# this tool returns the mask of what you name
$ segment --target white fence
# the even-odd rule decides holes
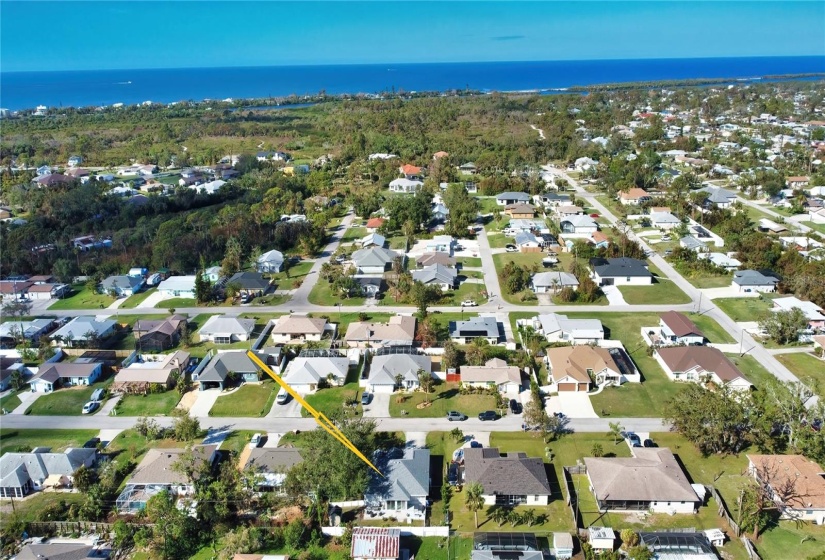
[[[434,526],[432,527],[390,527],[393,529],[399,530],[402,536],[435,537],[447,537],[449,534],[449,526]],[[343,535],[346,527],[321,527],[322,533],[329,536],[339,537]]]
[[[331,502],[330,505],[345,508],[361,507],[365,506],[365,500],[354,500],[352,501],[343,501]]]

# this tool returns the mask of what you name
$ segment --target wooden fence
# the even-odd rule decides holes
[[[745,535],[740,538],[744,546],[750,560],[761,560],[760,556],[756,550],[753,544]]]
[[[113,524],[99,522],[79,521],[51,521],[49,522],[30,522],[28,525],[28,533],[36,535],[59,535],[82,534],[96,534],[108,536],[113,530]]]
[[[717,504],[718,508],[718,513],[720,517],[724,518],[731,528],[736,536],[739,538],[742,532],[740,527],[737,522],[734,521],[728,510],[724,501],[713,486],[705,486],[710,492]]]
[[[573,491],[574,486],[572,482],[571,474],[586,474],[586,467],[582,465],[574,466],[563,466],[563,481],[566,497],[566,502],[570,509],[574,524],[579,529],[583,529],[583,524],[580,513],[578,510],[578,495]]]

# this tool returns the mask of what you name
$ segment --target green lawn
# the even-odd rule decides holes
[[[368,234],[366,227],[349,227],[341,238],[341,243],[351,243],[361,239]]]
[[[806,226],[823,235],[825,235],[825,224],[818,224],[813,222],[807,221],[799,222]]]
[[[113,303],[115,299],[107,295],[97,293],[91,290],[84,284],[72,285],[72,295],[59,300],[49,306],[49,309],[54,310],[85,309],[102,309],[107,307]]]
[[[465,267],[475,268],[479,268],[482,266],[482,262],[481,258],[477,257],[456,257],[457,264],[461,264]]]
[[[121,416],[150,416],[169,415],[181,399],[180,394],[175,390],[170,390],[162,393],[158,393],[145,395],[124,395],[118,403],[116,407],[117,414]]]
[[[334,306],[339,303],[343,306],[363,306],[366,300],[364,297],[359,297],[344,299],[332,292],[331,288],[332,284],[325,280],[319,279],[313,287],[308,297],[309,302],[316,305],[329,306]]]
[[[392,394],[390,401],[390,416],[395,417],[432,418],[445,417],[448,411],[458,411],[465,414],[469,417],[476,417],[480,412],[488,410],[495,410],[496,399],[490,395],[471,394],[463,395],[459,394],[458,383],[439,383],[433,393],[427,394],[420,391]],[[417,408],[417,405],[428,400],[432,403],[429,407]],[[397,399],[404,399],[400,404]],[[403,410],[407,414],[402,414]],[[461,424],[456,424],[458,428]]]
[[[351,382],[339,387],[335,387],[320,389],[314,393],[305,397],[306,402],[316,410],[328,416],[334,412],[340,411],[344,409],[345,413],[354,413],[359,416],[362,411],[360,403],[360,398],[362,391],[359,386],[357,380],[350,380]],[[343,404],[349,399],[352,399],[359,403],[355,408],[351,407],[347,407]],[[302,416],[308,416],[307,410],[302,409]]]
[[[501,248],[505,248],[509,244],[514,244],[514,239],[503,234],[499,233],[489,233],[488,236],[488,243],[492,249]]]
[[[324,313],[310,313],[309,317],[322,317],[327,318],[329,322],[338,324],[338,328],[339,338],[343,338],[350,324],[361,320],[359,316],[362,312],[350,312],[345,310],[339,314],[338,312]],[[366,312],[366,320],[375,323],[386,323],[395,313],[380,313]]]
[[[81,493],[49,492],[39,492],[23,501],[16,501],[15,511],[19,514],[23,521],[27,522],[45,520],[43,516],[45,515],[47,511],[53,512],[58,505],[62,502],[67,510],[61,514],[61,519],[68,512],[68,508],[72,506],[79,506],[85,501],[86,496]]]
[[[170,298],[160,302],[155,305],[156,308],[175,309],[188,308],[197,307],[197,301],[193,298]]]
[[[453,305],[457,306],[466,300],[472,300],[479,304],[486,303],[487,299],[486,294],[486,285],[473,282],[463,282],[458,289],[450,292],[439,303],[439,305]]]
[[[768,311],[772,306],[769,302],[761,298],[751,297],[745,298],[721,298],[713,300],[714,304],[736,322],[758,321],[765,316]]]
[[[693,271],[687,270],[683,267],[679,267],[674,264],[674,266],[681,275],[695,287],[701,289],[719,288],[731,286],[732,274],[711,274],[704,271]]]
[[[713,343],[736,343],[735,339],[712,318],[708,316],[695,313],[687,313],[688,318],[700,329],[708,340]]]
[[[314,261],[302,261],[289,268],[289,271],[283,271],[279,273],[270,275],[273,283],[277,285],[277,289],[296,289],[306,278],[314,265]]]
[[[276,394],[274,380],[265,380],[259,384],[255,383],[246,383],[229,395],[220,396],[209,412],[209,416],[220,417],[263,417],[268,413],[274,401]]]
[[[77,430],[63,429],[59,430],[49,429],[24,429],[8,430],[4,429],[0,434],[0,453],[29,451],[37,447],[48,447],[57,453],[71,447],[81,447],[92,438],[97,436],[99,430]]]
[[[777,379],[769,372],[752,356],[747,354],[743,356],[736,354],[727,354],[728,357],[746,377],[749,380],[758,388],[763,387],[768,383],[773,383]]]
[[[27,414],[38,415],[73,416],[81,415],[84,404],[89,401],[92,393],[99,388],[106,388],[111,382],[98,382],[88,386],[82,386],[62,388],[38,398],[27,411]]]
[[[133,295],[126,299],[126,301],[119,307],[122,308],[127,309],[140,307],[143,302],[151,295],[157,291],[157,288],[150,288],[144,291]]]
[[[227,435],[221,445],[221,450],[228,451],[234,453],[239,453],[248,445],[254,433],[261,433],[253,430],[234,430]]]
[[[12,391],[7,394],[0,399],[0,409],[10,412],[22,404],[22,402],[18,395],[22,392],[27,392],[30,390],[27,385],[23,387],[23,388],[17,391]]]
[[[688,295],[683,292],[676,284],[651,265],[650,270],[655,276],[653,285],[647,286],[619,286],[619,289],[627,303],[632,305],[653,304],[679,304],[688,303],[691,301]]]
[[[680,387],[669,379],[655,360],[647,354],[647,347],[641,337],[641,327],[652,326],[659,324],[659,313],[568,313],[569,318],[595,318],[601,321],[606,331],[606,338],[621,340],[625,348],[641,373],[643,380],[642,384],[626,383],[620,387],[611,387],[591,398],[595,412],[609,416],[640,417],[657,417],[661,415],[665,402],[677,393]]]
[[[774,357],[784,365],[805,384],[812,388],[816,388],[817,393],[825,399],[825,361],[819,359],[811,353],[793,353],[791,354],[779,354]]]

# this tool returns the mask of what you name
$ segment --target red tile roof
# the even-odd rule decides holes
[[[384,224],[385,220],[382,218],[370,218],[366,223],[366,227],[369,228],[378,228],[382,226]]]
[[[421,168],[410,164],[406,164],[401,167],[402,174],[403,173],[406,175],[416,175],[421,173]]]

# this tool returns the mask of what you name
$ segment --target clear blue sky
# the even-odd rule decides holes
[[[579,2],[255,2],[225,1],[201,2],[50,2],[1,0],[0,5],[0,67],[4,71],[79,70],[102,69],[486,61],[825,55],[825,2],[670,2],[637,1]]]

